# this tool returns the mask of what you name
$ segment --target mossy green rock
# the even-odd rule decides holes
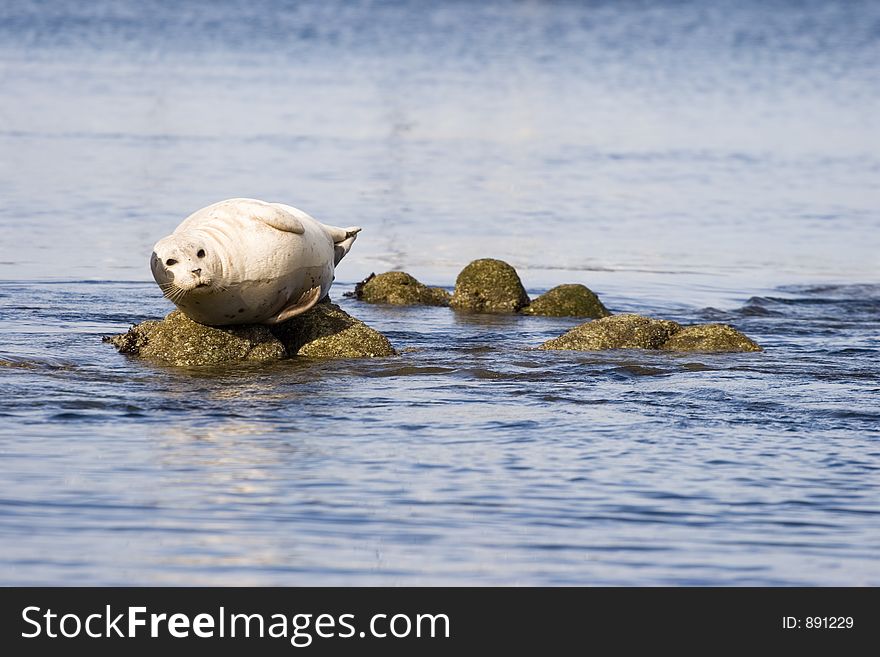
[[[530,300],[515,269],[510,265],[502,261],[493,259],[480,259],[470,263],[460,272],[457,278],[454,293],[449,305],[456,310],[483,313],[515,313],[529,305]]]
[[[177,366],[201,366],[243,361],[267,362],[297,356],[332,358],[356,358],[394,355],[394,351],[387,338],[346,313],[332,303],[321,303],[306,313],[277,326],[253,325],[214,327],[198,324],[178,310],[172,311],[164,320],[149,320],[132,327],[127,333],[104,338],[121,352],[154,361]]]
[[[108,339],[120,352],[139,356],[146,359],[179,366],[203,366],[239,361],[272,361],[286,357],[287,353],[283,345],[272,333],[267,326],[253,325],[222,327],[210,327],[195,322],[178,310],[170,312],[162,321],[149,320],[134,326],[125,334],[114,336]]]
[[[611,314],[599,299],[597,295],[584,285],[578,284],[564,284],[553,288],[531,302],[532,303],[521,311],[525,314],[558,317],[584,317],[599,318],[606,317]]]
[[[673,335],[664,344],[662,349],[671,351],[688,352],[755,352],[763,350],[758,344],[737,330],[727,325],[719,324],[704,324],[685,327]]]
[[[438,287],[429,287],[423,284],[407,273],[400,271],[393,271],[377,275],[373,274],[356,286],[354,296],[360,300],[370,303],[381,303],[399,305],[449,306],[451,295],[448,291]]]
[[[672,335],[681,330],[681,326],[674,321],[653,319],[634,314],[621,314],[607,317],[584,323],[570,330],[558,338],[552,339],[540,345],[539,349],[548,350],[577,350],[586,351],[620,349],[659,349]]]
[[[331,303],[321,303],[308,312],[273,328],[274,334],[278,336],[290,355],[302,356],[314,358],[357,358],[390,356],[396,353],[387,338],[361,321],[347,314],[336,305]]]
[[[558,338],[549,340],[537,348],[545,350],[574,350],[587,351],[621,349],[646,349],[685,352],[746,352],[763,351],[759,345],[732,327],[719,324],[707,324],[684,327],[674,321],[653,319],[634,314],[611,316],[584,323],[572,329]]]

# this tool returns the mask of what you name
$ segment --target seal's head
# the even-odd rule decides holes
[[[154,247],[151,259],[151,268],[154,278],[167,298],[175,302],[187,295],[209,292],[215,284],[214,273],[218,255],[211,251],[197,234],[174,234],[160,240]]]

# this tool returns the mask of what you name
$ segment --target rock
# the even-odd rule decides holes
[[[470,263],[460,272],[457,278],[454,293],[449,305],[457,310],[486,313],[514,313],[529,305],[530,300],[514,268],[503,261],[492,259],[480,259]]]
[[[121,352],[176,366],[200,366],[242,361],[273,361],[295,356],[338,358],[351,358],[394,355],[394,351],[386,337],[341,310],[338,306],[327,302],[316,305],[312,310],[277,326],[253,325],[211,327],[196,323],[178,310],[172,311],[163,321],[149,320],[132,327],[127,333],[104,338]]]
[[[373,273],[366,279],[356,285],[353,296],[368,303],[381,303],[399,305],[413,305],[448,306],[451,296],[450,292],[438,287],[429,287],[423,284],[407,273],[400,271],[393,271],[377,275]]]
[[[39,369],[41,365],[40,363],[16,359],[15,360],[11,360],[0,358],[0,368],[19,369]]]
[[[222,327],[211,327],[196,323],[178,310],[174,310],[161,321],[149,320],[134,326],[125,334],[113,336],[108,339],[120,352],[134,355],[147,359],[179,366],[205,366],[237,361],[269,361],[283,359],[287,353],[283,345],[272,333],[267,326],[253,325]]]
[[[331,303],[320,303],[308,312],[273,328],[274,334],[278,336],[290,355],[318,358],[357,358],[390,356],[396,353],[387,338],[361,321],[347,314],[336,305]]]
[[[693,352],[752,352],[763,351],[762,347],[740,332],[728,325],[720,324],[703,324],[685,327],[673,335],[663,344],[662,349],[670,351]]]
[[[531,304],[522,310],[523,314],[558,317],[579,317],[602,318],[611,314],[599,299],[597,295],[584,285],[578,284],[564,284],[553,288],[531,302]]]
[[[674,321],[653,319],[633,314],[624,314],[611,316],[587,322],[572,329],[561,336],[543,343],[539,348],[545,350],[580,350],[585,351],[619,349],[659,349],[675,333],[681,330],[681,326]]]
[[[729,326],[720,324],[705,324],[683,327],[674,321],[653,319],[633,314],[611,316],[584,323],[572,329],[558,338],[549,340],[537,348],[545,350],[578,350],[585,351],[619,349],[646,349],[688,352],[747,352],[762,351],[761,347],[743,334]]]

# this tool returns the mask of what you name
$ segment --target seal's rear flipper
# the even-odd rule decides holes
[[[358,233],[362,230],[361,227],[357,227],[339,228],[330,226],[326,226],[328,232],[334,243],[335,258],[334,265],[337,265],[341,260],[349,251]]]
[[[278,324],[288,320],[311,309],[319,300],[321,293],[321,288],[316,286],[303,293],[297,301],[287,306],[274,316],[264,320],[263,324]]]

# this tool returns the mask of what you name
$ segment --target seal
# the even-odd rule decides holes
[[[361,227],[339,228],[322,224],[304,212],[288,205],[245,198],[236,198],[215,203],[190,215],[168,236],[156,242],[151,258],[151,273],[165,296],[194,321],[211,326],[255,323],[276,325],[310,309],[327,294],[334,279],[335,267],[351,248]]]

